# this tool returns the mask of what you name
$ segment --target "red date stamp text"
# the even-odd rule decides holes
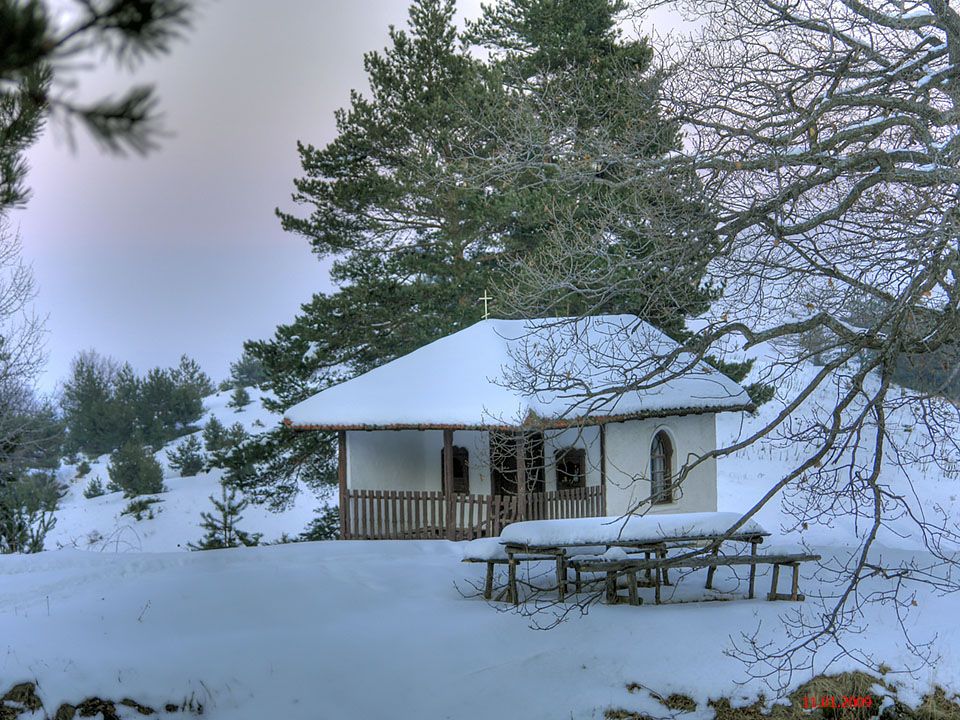
[[[871,708],[873,704],[873,698],[870,696],[804,696],[802,700],[803,709],[829,708],[838,709]]]

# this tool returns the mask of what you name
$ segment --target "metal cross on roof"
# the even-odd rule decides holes
[[[494,299],[488,295],[487,291],[485,291],[483,296],[477,299],[484,303],[484,310],[482,318],[485,320],[489,318],[488,302]]]

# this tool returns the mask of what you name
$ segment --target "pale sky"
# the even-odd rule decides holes
[[[292,180],[300,175],[297,139],[321,146],[335,137],[333,112],[347,103],[350,88],[366,89],[362,53],[386,45],[388,24],[406,25],[407,0],[256,0],[207,0],[191,35],[170,54],[139,69],[132,81],[156,83],[170,136],[150,157],[118,159],[101,154],[80,134],[76,153],[70,150],[61,131],[52,126],[29,153],[31,202],[12,217],[39,285],[38,311],[47,315],[49,363],[40,385],[48,391],[64,377],[74,354],[91,347],[140,369],[174,364],[183,352],[195,357],[216,382],[224,377],[246,339],[270,337],[278,324],[288,322],[314,292],[330,289],[325,266],[310,252],[307,240],[281,231],[273,208],[291,209]],[[128,87],[132,79],[107,65],[79,75],[82,97],[102,95]],[[458,0],[459,11],[469,17],[479,14],[479,0]]]

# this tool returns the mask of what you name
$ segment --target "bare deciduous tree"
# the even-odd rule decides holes
[[[4,221],[0,221],[0,552],[35,552],[43,549],[43,537],[54,524],[53,509],[60,493],[54,478],[27,471],[51,465],[57,455],[62,437],[52,409],[37,396],[35,381],[45,362],[44,339],[44,318],[34,313],[33,304],[36,292],[32,270],[21,261],[19,238]]]
[[[935,392],[893,387],[893,370],[904,357],[954,357],[960,334],[958,228],[960,125],[960,14],[944,0],[689,0],[678,3],[697,29],[662,41],[661,111],[683,131],[683,150],[649,159],[622,138],[577,136],[577,128],[551,112],[549,98],[515,95],[517,121],[488,129],[503,136],[495,158],[476,158],[475,183],[564,183],[594,208],[592,225],[557,213],[555,238],[534,258],[518,266],[500,306],[521,317],[562,311],[558,293],[589,295],[593,309],[616,304],[617,297],[648,298],[635,314],[656,319],[663,294],[644,292],[652,282],[666,296],[697,282],[715,294],[712,310],[687,324],[691,335],[673,353],[652,352],[625,367],[616,386],[583,392],[585,405],[601,396],[643,391],[711,354],[763,352],[765,381],[779,387],[777,412],[766,412],[745,436],[679,468],[673,480],[679,488],[695,464],[730,456],[758,442],[781,443],[796,453],[795,461],[744,516],[743,522],[770,502],[781,501],[797,528],[850,520],[860,545],[848,558],[831,557],[818,572],[835,590],[818,608],[786,616],[788,636],[770,644],[748,636],[734,648],[756,674],[785,683],[829,648],[873,666],[881,660],[862,655],[845,641],[865,603],[880,602],[893,606],[903,628],[920,586],[955,592],[960,526],[941,508],[928,502],[924,485],[957,466],[958,406]],[[669,230],[689,220],[659,213],[656,195],[668,188],[688,193],[708,208],[712,233],[706,262],[691,243],[705,241],[702,219],[682,233]],[[521,364],[511,381],[535,392],[574,391],[564,368],[543,359]],[[634,259],[622,253],[616,233],[626,225],[651,227],[657,234],[654,250]],[[881,554],[878,539],[910,533],[926,550],[913,556]],[[647,87],[624,70],[625,107]],[[921,661],[932,661],[929,648],[903,633]],[[620,189],[614,194],[588,192],[600,185]],[[562,354],[571,349],[544,344],[544,350]],[[577,100],[566,86],[563,105]],[[820,366],[809,369],[811,347]],[[959,368],[944,368],[948,381]]]

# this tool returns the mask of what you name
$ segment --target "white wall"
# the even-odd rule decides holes
[[[715,414],[705,414],[607,424],[606,431],[607,512],[614,515],[623,514],[650,495],[649,469],[651,441],[655,432],[665,428],[674,444],[674,467],[716,447]],[[441,490],[441,467],[442,431],[347,431],[347,486],[354,489]],[[587,486],[595,486],[601,483],[600,443],[598,426],[546,432],[544,446],[546,491],[556,490],[555,453],[557,449],[572,446],[585,448],[587,461]],[[715,511],[717,506],[716,463],[710,459],[692,471],[679,490],[673,503],[653,506],[651,512],[678,512]],[[453,444],[468,449],[470,493],[475,494],[491,493],[488,436],[484,431],[454,431]]]
[[[398,431],[347,431],[348,487],[357,489],[441,490],[441,452],[443,445],[443,431],[402,430]],[[569,447],[585,448],[587,461],[586,482],[588,486],[595,486],[601,483],[599,427],[546,432],[544,437],[545,483],[547,491],[556,490],[555,454],[558,449]],[[453,432],[453,445],[467,448],[469,455],[469,480],[471,494],[489,494],[491,491],[488,432],[463,430]]]
[[[623,514],[636,508],[639,503],[650,497],[651,487],[649,476],[651,443],[655,433],[663,428],[672,440],[674,450],[672,471],[716,447],[715,414],[704,414],[607,424],[606,429],[606,441],[607,513],[613,515]],[[710,459],[697,466],[687,477],[681,487],[675,491],[675,501],[668,504],[644,505],[642,510],[657,513],[717,511],[717,477],[715,460]]]
[[[415,430],[394,431],[347,431],[347,484],[351,489],[441,490],[441,452],[443,445],[443,432],[438,430],[419,431]],[[469,470],[470,492],[476,494],[490,494],[488,441],[486,431],[454,431],[453,445],[465,447],[469,453]]]

